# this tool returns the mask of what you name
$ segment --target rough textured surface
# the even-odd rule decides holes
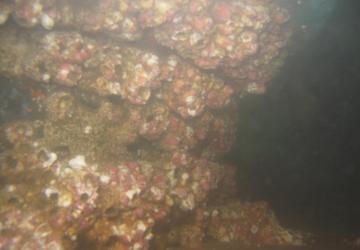
[[[263,203],[255,204],[226,203],[236,195],[235,168],[222,163],[221,157],[230,150],[235,139],[237,120],[236,97],[245,93],[264,93],[265,85],[281,63],[290,34],[289,13],[274,1],[178,1],[148,0],[126,1],[108,0],[104,1],[92,0],[85,4],[81,1],[59,0],[12,0],[0,2],[0,36],[0,74],[17,81],[31,97],[31,106],[25,105],[22,110],[40,115],[4,123],[0,130],[1,141],[0,146],[0,249],[148,249],[152,247],[159,249],[174,245],[197,248],[208,237],[220,240],[241,240],[246,244],[300,244],[302,240],[280,226],[272,213]],[[158,50],[129,41],[139,40],[141,36],[151,38]],[[241,223],[245,223],[246,233],[231,231]],[[216,220],[215,210],[226,211]],[[219,232],[220,228],[229,228],[227,236]],[[242,214],[242,218],[227,216],[232,213]],[[10,15],[14,21],[5,24]],[[211,73],[207,69],[218,70]]]
[[[204,69],[218,69],[228,76],[239,79],[239,83],[250,93],[260,93],[265,91],[265,85],[283,62],[283,48],[288,42],[291,32],[286,24],[290,17],[288,11],[268,1],[218,1],[205,7],[189,5],[173,17],[170,22],[156,29],[155,34],[157,41],[178,51],[183,57],[192,59],[195,64]]]

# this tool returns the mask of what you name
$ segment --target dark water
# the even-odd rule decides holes
[[[306,230],[318,234],[321,242],[325,242],[352,236],[360,233],[360,167],[359,151],[360,147],[360,96],[360,1],[340,1],[329,20],[320,30],[317,36],[305,41],[302,45],[289,59],[285,67],[273,81],[274,85],[266,95],[256,98],[243,99],[241,103],[240,117],[241,117],[237,144],[231,156],[244,170],[239,178],[240,192],[250,200],[269,200],[281,221],[291,227]]]
[[[201,248],[198,249],[201,250],[223,250],[221,249],[228,250],[338,250],[342,249],[340,250],[352,249],[342,245],[324,246],[319,246],[299,247],[278,247],[280,246],[274,247],[251,247],[241,246],[240,244],[232,243],[227,244],[223,243],[224,244],[218,243],[213,243],[205,245]],[[180,250],[184,250],[186,249],[182,249]]]

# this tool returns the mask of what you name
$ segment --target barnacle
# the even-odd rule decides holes
[[[218,163],[219,157],[230,150],[235,139],[237,118],[236,96],[246,93],[260,94],[265,92],[267,82],[282,63],[291,32],[289,11],[271,0],[264,1],[160,0],[92,0],[85,4],[81,1],[59,0],[10,0],[0,2],[0,74],[26,83],[31,92],[34,84],[41,84],[45,91],[36,97],[36,101],[44,115],[35,120],[10,122],[1,128],[9,146],[0,156],[2,171],[0,177],[8,178],[7,188],[1,189],[0,208],[0,248],[21,249],[74,249],[81,239],[93,243],[97,249],[148,249],[150,241],[165,234],[164,244],[174,241],[181,245],[194,247],[200,245],[206,234],[220,240],[240,239],[253,243],[292,243],[291,235],[280,228],[272,214],[266,213],[272,224],[264,226],[261,219],[247,220],[264,216],[251,211],[250,205],[232,204],[216,207],[208,207],[208,200],[226,200],[235,196],[236,190],[234,167]],[[253,242],[240,233],[238,218],[224,218],[229,214],[243,213],[243,208],[249,216],[241,220],[251,234],[264,234]],[[172,235],[152,230],[175,224],[183,214],[191,215],[192,222],[170,231]],[[30,189],[33,181],[36,189],[26,192],[17,185],[23,178]],[[5,200],[12,194],[25,197],[15,205]],[[43,136],[36,136],[36,130],[41,127]],[[6,24],[10,16],[15,22]],[[1,233],[6,230],[4,238]]]

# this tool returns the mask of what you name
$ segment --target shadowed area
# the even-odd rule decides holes
[[[268,200],[282,223],[290,227],[314,233],[324,245],[336,238],[339,243],[345,238],[350,238],[359,233],[360,219],[359,215],[360,203],[358,194],[360,173],[358,152],[360,148],[359,119],[359,71],[360,65],[358,58],[360,47],[359,2],[355,1],[340,1],[330,19],[319,32],[319,34],[309,39],[305,39],[301,47],[291,56],[278,76],[273,80],[274,84],[264,96],[244,98],[240,104],[240,113],[241,119],[239,127],[238,140],[231,156],[242,168],[239,178],[241,197],[250,200]]]
[[[232,242],[234,243],[223,243],[213,242],[215,243],[210,243],[204,244],[202,248],[197,248],[197,250],[251,250],[338,250],[342,250],[353,249],[346,246],[342,244],[336,244],[326,245],[318,246],[320,245],[299,247],[293,246],[284,246],[254,247],[244,246],[243,247],[241,243]],[[176,250],[185,250],[185,248],[176,248]]]

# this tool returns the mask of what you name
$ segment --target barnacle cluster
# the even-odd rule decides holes
[[[247,203],[242,203],[238,201],[225,204],[224,206],[212,207],[207,211],[210,217],[208,227],[208,234],[220,241],[226,241],[239,240],[245,244],[250,245],[271,245],[286,244],[303,245],[303,236],[297,232],[286,230],[279,225],[273,213],[265,202]]]
[[[302,238],[280,227],[271,211],[258,204],[226,203],[236,196],[235,167],[221,163],[220,158],[230,150],[235,139],[237,119],[237,97],[247,93],[263,93],[270,78],[282,63],[291,32],[290,13],[275,0],[195,0],[93,0],[85,2],[78,0],[7,0],[0,3],[0,75],[17,81],[26,86],[40,115],[27,120],[12,121],[2,125],[0,132],[0,249],[90,249],[89,243],[93,249],[149,249],[152,243],[158,250],[174,243],[187,247],[199,246],[206,236],[219,240],[240,240],[249,244],[299,244]],[[185,215],[188,219],[181,223]]]
[[[298,232],[284,229],[280,226],[273,213],[265,202],[259,202],[251,203],[229,200],[222,205],[214,206],[209,206],[206,208],[198,208],[191,219],[182,219],[178,226],[169,230],[159,231],[155,236],[158,244],[173,245],[177,244],[186,247],[196,248],[200,246],[205,236],[215,239],[221,242],[228,242],[235,241],[240,242],[244,245],[262,246],[269,245],[302,245],[304,241],[304,235]]]
[[[205,69],[217,69],[227,76],[237,79],[238,83],[250,93],[261,93],[265,85],[282,62],[282,49],[287,43],[291,33],[286,24],[290,18],[287,10],[282,8],[270,1],[238,1],[217,1],[204,7],[196,7],[189,5],[181,10],[168,22],[160,27],[156,28],[154,35],[159,43],[174,49],[182,56],[190,59],[198,66]]]

